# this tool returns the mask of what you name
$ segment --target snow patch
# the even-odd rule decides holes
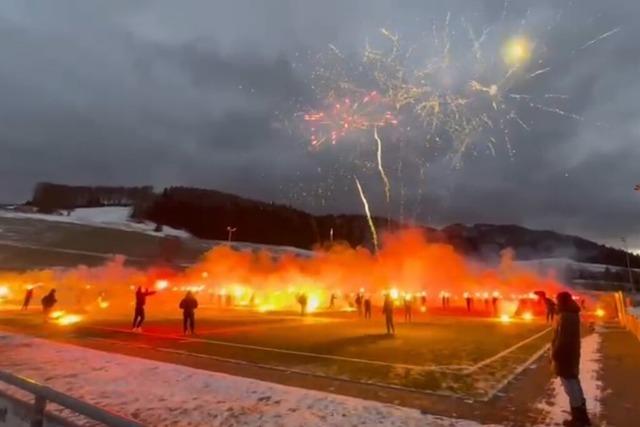
[[[481,425],[476,422],[424,414],[418,410],[315,391],[291,387],[164,363],[115,354],[3,332],[0,336],[0,368],[27,377],[56,389],[104,408],[154,426],[189,426],[212,425],[237,426],[398,426],[475,427]]]
[[[587,403],[587,409],[590,416],[596,420],[601,411],[601,401],[603,390],[603,386],[600,380],[601,360],[600,346],[601,342],[601,337],[599,333],[594,333],[582,339],[581,352],[580,378]],[[546,397],[536,405],[548,416],[544,425],[551,426],[562,426],[562,422],[570,417],[569,407],[570,407],[568,398],[564,392],[560,379],[555,377],[547,388],[548,392]]]
[[[0,210],[0,217],[34,219],[66,223],[95,226],[117,229],[128,231],[136,231],[148,234],[160,236],[191,237],[189,233],[184,231],[164,226],[162,232],[154,232],[155,224],[147,221],[140,222],[130,221],[131,207],[97,207],[95,208],[79,208],[70,212],[70,215],[61,215],[34,213],[24,213],[4,210]]]

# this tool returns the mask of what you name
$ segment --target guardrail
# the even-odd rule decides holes
[[[640,319],[629,312],[627,308],[628,303],[623,293],[618,291],[615,295],[617,308],[620,322],[624,327],[632,333],[640,340]]]
[[[0,381],[32,394],[35,398],[30,417],[29,422],[30,427],[44,427],[47,415],[45,411],[47,403],[51,402],[61,406],[83,416],[111,427],[143,427],[141,423],[113,413],[84,401],[75,398],[29,379],[15,375],[5,371],[0,371]]]

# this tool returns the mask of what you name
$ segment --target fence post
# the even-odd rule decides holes
[[[31,423],[31,427],[44,427],[44,415],[47,402],[45,398],[41,396],[36,394],[35,396],[35,400],[32,417]]]

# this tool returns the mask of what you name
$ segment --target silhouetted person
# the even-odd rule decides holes
[[[499,298],[497,296],[493,296],[495,297],[492,297],[492,301],[493,315],[496,316],[498,315],[498,302]]]
[[[405,322],[411,322],[412,320],[413,299],[413,298],[405,296],[404,301],[404,318]]]
[[[490,303],[489,304],[489,299],[490,298],[486,297],[484,299],[484,307],[485,311],[489,311]]]
[[[563,423],[568,426],[590,426],[591,424],[587,413],[586,402],[579,378],[580,348],[581,344],[580,327],[580,308],[568,292],[561,292],[556,296],[558,317],[554,330],[551,346],[551,356],[555,374],[559,377],[566,394],[569,398],[571,413],[571,419]]]
[[[335,293],[331,293],[330,299],[330,303],[329,308],[331,309],[335,308],[335,302],[337,298],[336,294]]]
[[[473,303],[473,300],[470,294],[466,292],[464,293],[464,297],[466,304],[467,312],[471,312]]]
[[[421,295],[421,304],[423,307],[426,306],[427,300],[426,295],[422,294],[424,295]]]
[[[32,288],[28,288],[25,294],[24,301],[21,310],[27,310],[30,304],[32,297],[33,299],[34,289]]]
[[[383,305],[383,309],[382,311],[385,316],[387,334],[395,334],[394,319],[393,320],[394,310],[394,304],[393,300],[388,293],[385,297]]]
[[[307,295],[304,293],[300,293],[297,299],[297,300],[300,306],[300,312],[301,316],[305,316],[307,309],[307,304],[308,300],[307,299]]]
[[[442,294],[441,297],[442,308],[445,309],[446,307],[446,295],[444,294]]]
[[[546,322],[549,323],[553,323],[554,318],[556,310],[556,304],[551,298],[545,297],[544,301],[546,309]]]
[[[183,312],[183,329],[185,336],[189,331],[193,336],[195,327],[195,311],[198,307],[198,303],[196,299],[193,295],[191,291],[188,291],[185,297],[180,301],[179,307]]]
[[[362,311],[363,305],[363,299],[362,294],[358,293],[356,296],[355,301],[357,311],[359,316],[361,317],[363,313]]]
[[[141,328],[143,323],[145,319],[145,312],[146,298],[157,293],[154,291],[149,291],[148,287],[144,292],[141,287],[138,287],[136,291],[135,298],[135,308],[133,321],[132,326],[134,332],[142,332]]]
[[[365,319],[371,319],[372,313],[372,306],[370,297],[366,297],[364,300],[364,315]]]
[[[43,310],[43,313],[45,317],[45,321],[49,316],[53,307],[54,307],[57,302],[56,295],[56,290],[52,289],[49,293],[42,298],[41,302]]]

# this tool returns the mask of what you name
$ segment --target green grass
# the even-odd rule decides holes
[[[206,309],[200,311],[197,321],[198,336],[194,339],[168,339],[167,336],[180,336],[181,322],[179,318],[154,319],[151,312],[143,336],[128,333],[129,319],[93,321],[74,328],[66,328],[50,325],[46,333],[64,338],[66,333],[78,338],[104,338],[133,343],[142,343],[160,348],[240,361],[314,374],[447,394],[453,394],[482,399],[550,340],[548,333],[477,369],[473,366],[531,337],[545,329],[544,324],[519,322],[507,324],[484,319],[441,317],[426,317],[412,324],[396,323],[397,334],[394,338],[384,334],[382,320],[376,317],[371,321],[355,320],[352,315],[339,314],[301,319],[291,316],[260,315],[241,312],[215,313]],[[4,317],[1,323],[33,331],[41,329],[31,315]],[[101,328],[119,328],[124,332],[107,330]],[[312,354],[292,354],[287,351]],[[263,348],[248,348],[244,346],[254,346]]]

